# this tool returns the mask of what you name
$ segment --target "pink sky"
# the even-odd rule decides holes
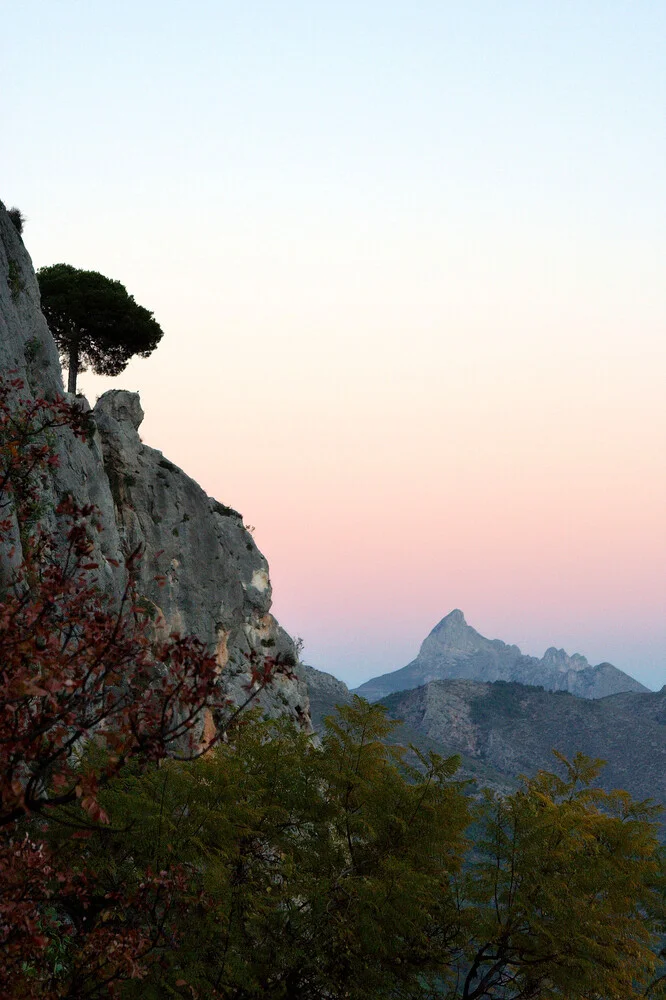
[[[134,361],[113,386],[140,390],[147,415],[142,434],[222,501],[242,511],[271,566],[276,614],[285,627],[304,638],[306,660],[354,684],[407,663],[436,621],[458,606],[478,630],[540,655],[551,644],[623,667],[653,688],[665,682],[666,529],[665,246],[666,70],[660,43],[666,30],[664,5],[527,2],[456,4],[260,4],[119,0],[113,10],[66,0],[52,7],[29,0],[13,7],[5,33],[13,40],[2,70],[6,133],[16,138],[3,153],[3,200],[27,214],[25,240],[37,266],[63,261],[120,279],[163,325],[165,338],[151,359]],[[109,384],[85,375],[80,384],[93,397]]]

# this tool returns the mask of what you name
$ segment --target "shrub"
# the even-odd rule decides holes
[[[19,208],[15,207],[15,206],[7,210],[8,215],[18,233],[22,235],[26,218]]]

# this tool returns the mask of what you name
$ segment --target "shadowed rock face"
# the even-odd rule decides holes
[[[401,720],[422,738],[431,740],[445,753],[457,752],[492,769],[507,781],[521,774],[533,775],[539,769],[556,770],[558,766],[553,754],[555,749],[571,759],[578,751],[606,762],[600,777],[602,788],[624,788],[636,799],[652,798],[666,806],[666,687],[659,692],[627,692],[592,700],[521,684],[505,682],[484,683],[467,680],[438,680],[416,689],[391,694],[382,700],[390,715]]]
[[[43,492],[49,528],[59,530],[53,512],[61,494],[70,492],[80,503],[94,503],[100,511],[103,530],[95,539],[98,582],[103,590],[117,597],[126,585],[122,559],[139,545],[144,549],[139,581],[142,596],[154,606],[158,628],[197,635],[216,653],[227,693],[236,701],[245,695],[244,685],[249,679],[247,653],[297,658],[293,642],[271,614],[271,591],[268,566],[236,511],[208,497],[198,484],[154,449],[143,444],[137,432],[144,415],[137,394],[114,389],[102,396],[91,413],[96,430],[88,444],[78,441],[65,429],[57,433],[55,446],[61,462]],[[39,307],[39,291],[29,255],[4,209],[0,207],[0,373],[14,373],[25,381],[26,395],[50,398],[64,393],[58,353]],[[279,678],[260,698],[269,715],[287,714],[309,727],[309,704],[306,684],[299,678]],[[162,588],[154,578],[160,575],[166,579]]]
[[[330,674],[304,664],[302,665],[303,677],[307,685],[310,699],[310,708],[313,728],[318,732],[323,731],[323,720],[330,715],[334,715],[337,706],[349,704],[352,700],[352,696],[346,684]]]
[[[393,692],[415,688],[434,680],[459,678],[480,681],[511,681],[540,686],[553,691],[562,690],[588,698],[598,698],[624,691],[646,692],[646,688],[627,674],[607,662],[593,667],[581,654],[567,655],[564,650],[550,647],[541,659],[523,655],[517,645],[508,645],[498,639],[488,640],[467,624],[461,610],[454,610],[438,623],[422,644],[417,658],[403,668],[365,682],[355,691],[370,700],[376,701]]]

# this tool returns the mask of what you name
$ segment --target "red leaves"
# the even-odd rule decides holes
[[[97,800],[94,796],[84,796],[81,800],[81,807],[85,811],[93,823],[107,824],[110,822],[107,814],[99,804]]]
[[[152,944],[147,919],[162,888],[173,892],[166,880],[151,879],[143,891],[107,894],[104,907],[100,909],[98,883],[90,872],[63,869],[51,855],[46,844],[26,837],[15,841],[0,830],[0,948],[4,960],[0,964],[0,997],[20,996],[34,1000],[53,1000],[65,996],[100,996],[123,980],[142,977],[147,970],[143,959]],[[62,977],[54,977],[52,944],[61,949],[66,940],[66,965],[71,976],[89,985],[82,993],[70,979],[69,989]],[[128,925],[124,918],[128,906],[135,914],[134,925]],[[92,830],[74,833],[75,840],[90,838]]]
[[[7,997],[17,995],[12,986],[12,971],[29,961],[32,956],[39,955],[49,943],[48,931],[42,918],[45,905],[51,898],[54,875],[47,850],[41,842],[33,842],[27,835],[16,841],[5,836],[0,839],[0,935],[0,948],[3,954],[3,961],[0,965],[0,994]],[[63,874],[61,885],[67,884],[68,880]]]
[[[55,694],[63,690],[66,686],[66,680],[58,677],[49,677],[44,682],[43,686],[47,693],[51,694]]]
[[[264,656],[260,658],[256,651],[252,650],[247,656],[250,667],[250,681],[245,685],[247,690],[266,687],[278,674],[293,679],[293,660],[289,657],[282,657],[278,654],[274,657]]]

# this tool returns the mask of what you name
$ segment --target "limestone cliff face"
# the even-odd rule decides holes
[[[57,432],[56,449],[61,460],[44,492],[49,526],[57,530],[52,512],[63,493],[72,493],[79,502],[92,502],[100,510],[103,530],[95,541],[99,585],[107,592],[117,597],[125,585],[123,557],[140,544],[144,551],[138,583],[142,595],[155,606],[155,619],[164,630],[195,634],[213,649],[223,670],[221,677],[231,698],[242,698],[249,675],[247,655],[252,652],[298,659],[293,642],[271,614],[271,591],[268,566],[236,511],[208,497],[200,486],[158,452],[142,443],[138,431],[143,415],[138,395],[120,390],[104,393],[91,413],[96,432],[87,443],[79,442],[67,429]],[[5,209],[0,206],[0,373],[5,377],[12,372],[25,381],[27,395],[50,398],[63,393],[61,370],[56,348],[39,307],[39,290],[29,256]],[[307,727],[310,719],[307,687],[298,675],[295,679],[280,677],[260,696],[263,709],[271,715],[288,714]],[[8,557],[0,552],[5,571]],[[167,581],[160,588],[158,575]]]

